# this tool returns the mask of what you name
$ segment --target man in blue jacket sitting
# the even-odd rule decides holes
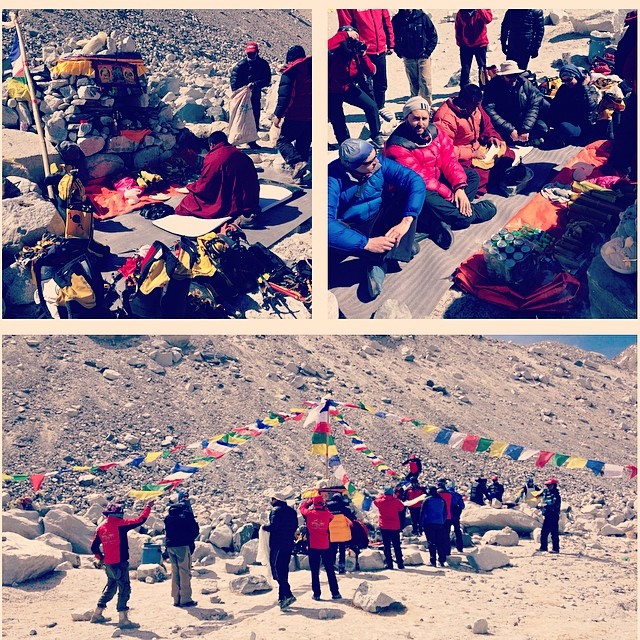
[[[407,262],[420,250],[414,241],[416,222],[424,201],[426,190],[424,182],[418,174],[387,158],[379,157],[371,144],[361,139],[349,138],[340,144],[339,157],[328,166],[328,180],[329,248],[340,256],[354,255],[363,258],[367,264],[367,283],[370,296],[375,299],[380,293],[390,260]]]

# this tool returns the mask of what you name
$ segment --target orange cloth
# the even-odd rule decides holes
[[[93,205],[95,210],[94,217],[98,220],[106,220],[141,208],[147,204],[158,202],[147,194],[140,196],[140,200],[135,204],[129,204],[124,197],[122,193],[97,181],[91,181],[85,185],[85,193]],[[179,195],[175,187],[170,187],[168,193],[170,196]]]

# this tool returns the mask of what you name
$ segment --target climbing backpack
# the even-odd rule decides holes
[[[358,520],[353,520],[351,530],[351,539],[350,546],[359,550],[368,548],[369,544],[369,531],[366,524]]]
[[[309,551],[309,537],[308,530],[306,525],[301,525],[296,531],[294,537],[294,542],[293,555],[307,555]]]
[[[49,303],[55,305],[61,313],[59,317],[74,318],[102,318],[110,316],[105,305],[105,284],[98,268],[96,258],[87,249],[87,240],[78,238],[64,238],[46,232],[40,241],[33,247],[24,247],[17,261],[28,264],[36,287],[41,308],[48,316],[53,316],[43,291],[43,283],[52,280],[57,288],[56,300],[48,299]]]
[[[190,272],[179,261],[172,251],[160,241],[154,241],[144,257],[130,258],[119,271],[126,279],[126,287],[123,296],[123,307],[128,315],[139,318],[184,318],[186,302],[190,284]]]

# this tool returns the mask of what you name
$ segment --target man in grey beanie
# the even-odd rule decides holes
[[[419,220],[418,231],[423,232],[438,246],[446,251],[453,243],[452,229],[464,229],[473,224],[484,222],[494,217],[496,213],[496,206],[488,201],[470,202],[475,198],[479,184],[479,176],[474,170],[463,168],[457,160],[451,139],[438,125],[430,122],[430,105],[424,98],[418,96],[408,99],[403,108],[404,122],[396,128],[385,145],[384,155],[396,161],[419,174],[423,180],[427,190],[424,207]]]
[[[328,182],[329,246],[335,258],[343,259],[350,255],[362,258],[366,268],[366,280],[370,297],[375,298],[380,294],[383,282],[389,263],[397,261],[408,262],[418,250],[414,240],[417,218],[422,208],[425,195],[425,185],[416,173],[387,158],[379,157],[370,143],[360,139],[349,138],[340,145],[340,157],[328,166]],[[394,187],[393,192],[389,192],[388,185]]]

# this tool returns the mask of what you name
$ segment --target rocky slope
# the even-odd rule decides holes
[[[97,9],[82,10],[70,9],[27,9],[19,11],[30,59],[37,64],[42,54],[42,47],[54,43],[63,44],[68,38],[91,37],[101,31],[126,33],[134,38],[145,61],[152,66],[171,54],[183,59],[194,57],[204,58],[218,63],[221,72],[225,74],[230,66],[244,55],[244,46],[248,40],[258,40],[261,46],[261,54],[270,61],[283,61],[288,47],[297,43],[310,48],[309,27],[311,23],[311,12],[302,10],[197,10],[123,9],[119,10]],[[6,54],[14,33],[6,29],[3,33],[3,48]],[[3,10],[3,20],[8,18]]]
[[[616,464],[635,464],[637,443],[635,363],[635,346],[614,360],[550,341],[527,347],[480,336],[223,336],[162,339],[158,337],[6,336],[3,341],[3,466],[6,473],[37,473],[77,465],[94,465],[212,437],[267,416],[270,410],[284,412],[330,393],[338,401],[356,401],[431,424],[545,450],[593,458]],[[188,482],[190,492],[205,504],[244,507],[267,486],[291,484],[298,489],[312,486],[324,471],[323,460],[309,454],[311,428],[293,420],[275,428],[195,474]],[[409,451],[419,452],[425,462],[425,481],[447,474],[463,485],[479,473],[500,473],[510,491],[517,488],[525,477],[534,472],[534,461],[518,462],[459,451],[432,442],[418,429],[350,408],[343,415],[369,447],[391,467],[402,473],[401,462]],[[188,463],[195,455],[187,449],[138,469],[125,466],[97,474],[94,490],[122,499],[129,489],[162,479],[177,461]],[[587,471],[552,468],[537,472],[539,481],[551,473],[558,475],[565,493],[604,492],[608,499],[632,495],[634,486],[630,481],[598,478]],[[354,451],[347,437],[334,425],[336,441],[343,464],[357,486],[378,489],[390,481],[375,471],[366,457]],[[69,501],[79,509],[86,507],[86,489],[78,485],[78,474],[72,473],[44,480],[45,502]],[[25,483],[6,483],[13,498],[25,490]]]

